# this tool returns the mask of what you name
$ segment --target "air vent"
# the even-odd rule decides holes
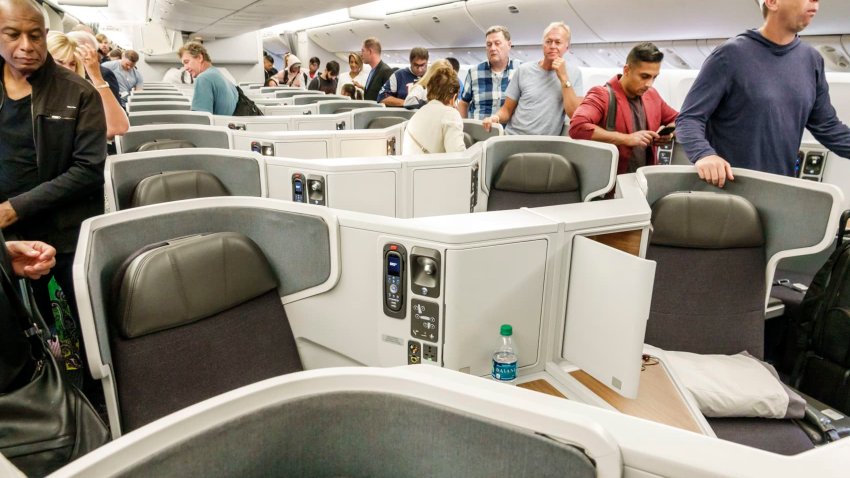
[[[435,16],[433,16],[432,19],[434,22],[435,23],[440,23],[440,21],[439,17]]]
[[[390,29],[390,26],[389,25],[385,23],[384,25],[385,29]]]
[[[508,9],[511,14],[518,14],[519,12],[519,11],[518,7],[511,5],[507,7],[509,8]]]
[[[672,65],[679,69],[691,69],[690,65],[682,58],[670,48],[664,48],[665,59]]]
[[[850,70],[850,62],[843,52],[839,51],[832,47],[827,45],[825,45],[818,48],[826,63],[834,69],[840,71],[846,71]]]

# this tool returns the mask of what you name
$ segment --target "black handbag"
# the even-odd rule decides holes
[[[0,452],[28,476],[43,476],[110,441],[109,431],[85,396],[75,387],[67,383],[55,360],[43,342],[37,320],[26,308],[16,292],[15,287],[5,267],[0,263],[2,286],[23,333],[28,338],[36,365],[34,374],[28,384],[7,393],[0,393]]]
[[[232,116],[263,116],[262,112],[254,102],[244,94],[243,90],[238,86],[236,86],[238,97],[237,104]]]

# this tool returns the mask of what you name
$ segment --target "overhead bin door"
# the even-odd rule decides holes
[[[469,14],[484,30],[493,25],[502,25],[507,27],[511,34],[513,45],[540,45],[542,41],[542,32],[552,21],[563,21],[569,25],[571,29],[573,43],[591,43],[602,41],[579,17],[566,0],[519,0],[508,2],[501,0],[468,0],[466,3]],[[618,12],[622,9],[618,7],[607,10]]]

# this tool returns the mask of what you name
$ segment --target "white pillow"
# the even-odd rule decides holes
[[[665,354],[668,364],[693,396],[703,414],[708,417],[802,418],[805,412],[805,402],[800,396],[780,382],[773,367],[756,359],[746,352],[735,355],[703,355],[684,352],[667,351]]]

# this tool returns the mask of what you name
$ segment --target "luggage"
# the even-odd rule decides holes
[[[236,86],[238,97],[237,104],[232,116],[263,116],[262,112],[254,102],[244,94],[243,90],[238,86]]]
[[[850,416],[850,241],[843,240],[850,211],[845,211],[841,217],[836,249],[815,276],[802,301],[800,322],[795,326],[797,357],[791,380],[793,386],[804,393],[831,406]]]
[[[69,383],[41,338],[41,332],[44,328],[43,321],[30,315],[17,293],[16,288],[4,266],[0,265],[0,281],[12,312],[1,319],[10,321],[8,329],[14,330],[27,337],[35,367],[31,378],[26,383],[11,390],[0,391],[0,452],[16,466],[29,476],[43,476],[109,441],[109,431],[85,396],[75,387]],[[4,247],[1,236],[0,247]]]

